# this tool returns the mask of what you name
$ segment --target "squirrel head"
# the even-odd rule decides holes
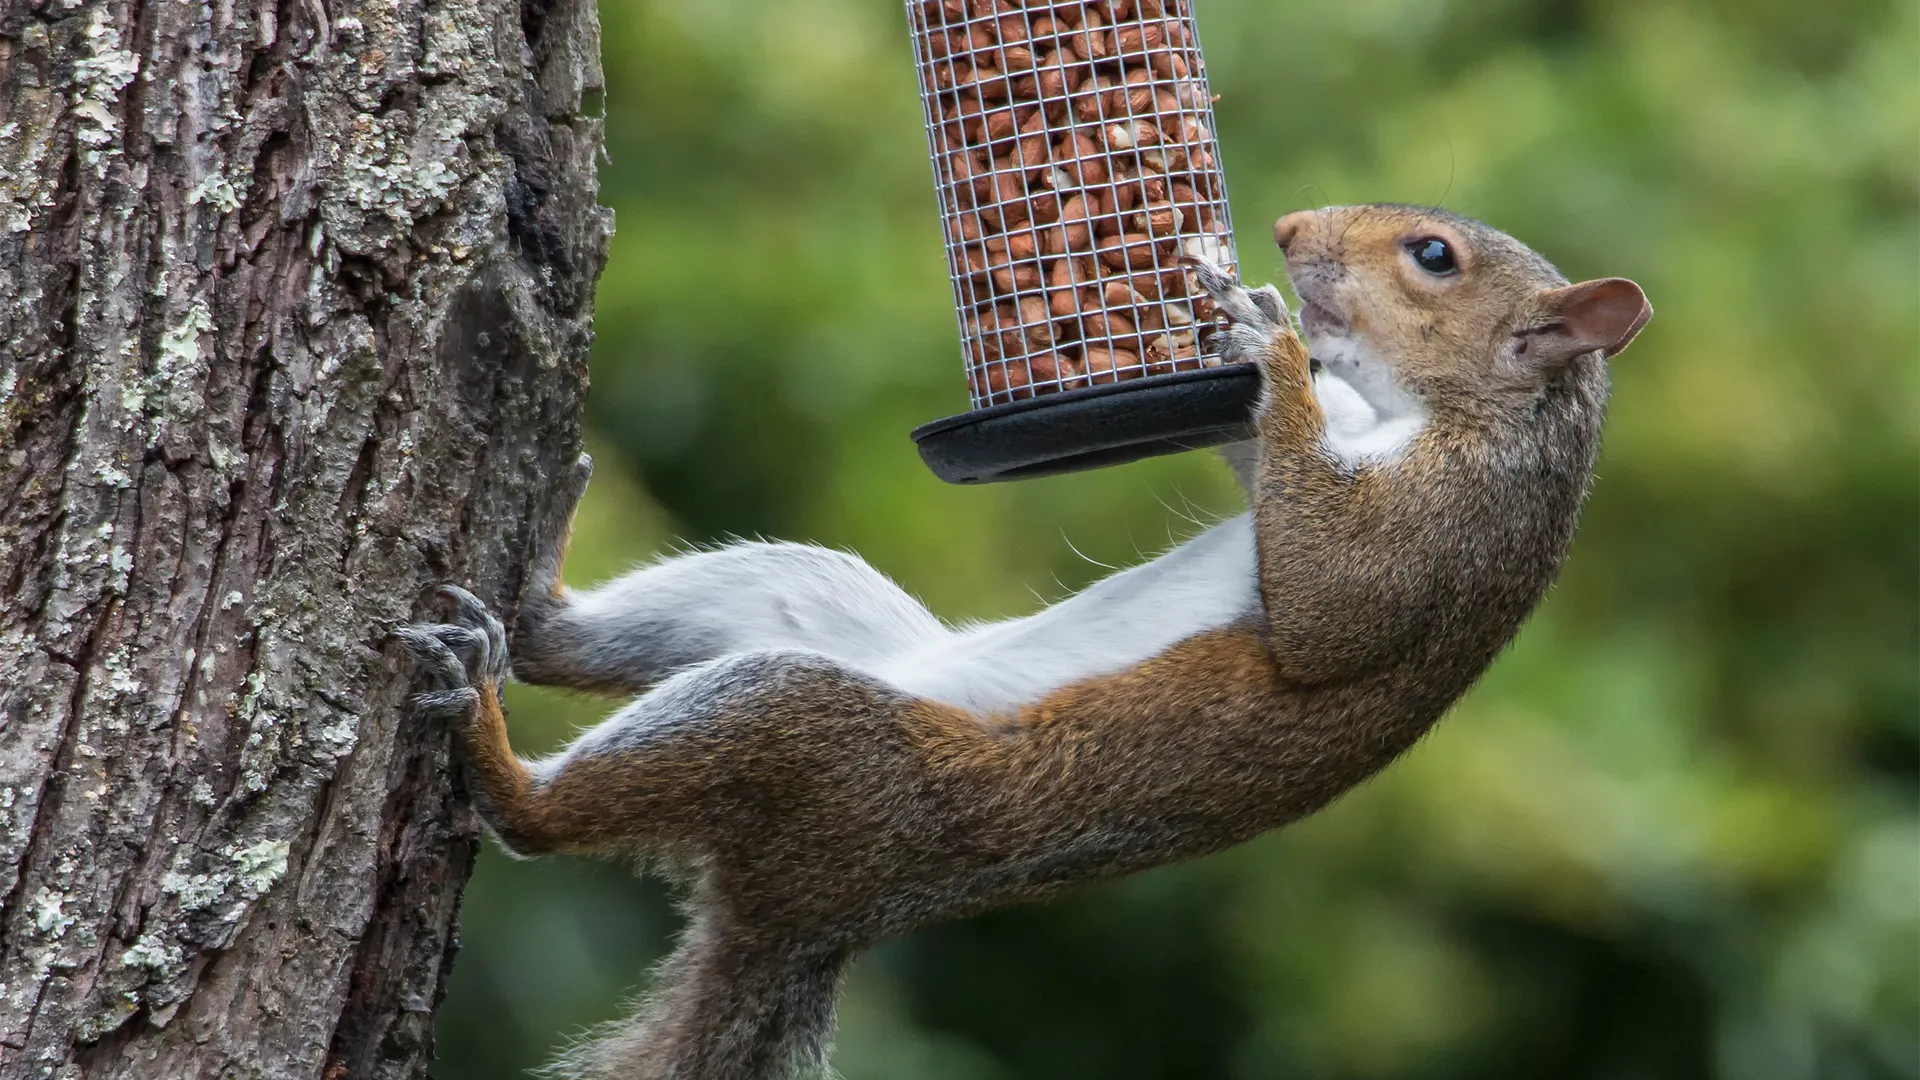
[[[1484,224],[1438,209],[1377,203],[1288,213],[1275,224],[1275,237],[1302,305],[1301,320],[1314,359],[1358,387],[1386,383],[1391,393],[1411,393],[1427,406],[1475,410],[1529,401],[1585,357],[1610,358],[1628,345],[1653,314],[1640,287],[1627,279],[1611,278],[1571,284],[1546,260],[1516,240]]]

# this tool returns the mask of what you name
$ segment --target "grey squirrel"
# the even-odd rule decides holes
[[[510,654],[503,626],[472,594],[448,586],[448,621],[401,631],[435,689],[415,699],[460,731],[484,819],[507,847],[525,856],[560,851],[644,857],[684,880],[691,923],[638,1016],[569,1055],[561,1073],[607,1080],[768,1080],[824,1069],[840,973],[856,950],[889,935],[1230,846],[1319,809],[1408,749],[1482,673],[1544,594],[1568,551],[1599,447],[1610,357],[1630,343],[1652,313],[1639,286],[1617,277],[1571,285],[1543,258],[1494,228],[1436,209],[1377,204],[1288,214],[1274,229],[1300,300],[1304,344],[1272,286],[1250,291],[1211,263],[1192,267],[1229,322],[1219,335],[1226,360],[1258,363],[1264,380],[1254,440],[1228,453],[1248,490],[1251,511],[1028,618],[954,630],[857,557],[811,546],[754,542],[673,557],[584,593],[560,585],[564,536],[539,556],[511,643],[512,673],[526,681],[637,697],[554,757],[525,761],[512,751],[499,697]]]

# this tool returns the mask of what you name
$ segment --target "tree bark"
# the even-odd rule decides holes
[[[510,612],[523,580],[522,553],[566,511],[554,504],[577,455],[593,292],[611,222],[596,202],[595,159],[602,147],[598,26],[591,0],[0,0],[0,1008],[0,1077],[304,1077],[349,1080],[424,1075],[478,828],[449,771],[449,733],[409,722],[407,673],[390,629],[427,611],[426,584],[453,578]]]

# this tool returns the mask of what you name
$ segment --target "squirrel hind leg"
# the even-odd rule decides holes
[[[504,627],[475,595],[454,585],[440,589],[450,608],[447,622],[411,624],[396,633],[431,688],[414,695],[410,702],[417,715],[444,720],[454,726],[472,769],[477,806],[488,826],[513,853],[525,855],[544,853],[566,845],[545,819],[533,772],[512,750],[499,691],[507,672],[507,650]]]
[[[583,452],[561,480],[562,492],[550,503],[550,511],[536,525],[533,539],[534,549],[515,621],[513,652],[515,674],[526,682],[592,691],[630,691],[636,687],[583,667],[575,661],[576,648],[568,626],[568,612],[573,603],[563,577],[574,521],[592,474],[592,458]]]
[[[550,512],[538,525],[536,556],[530,566],[528,602],[537,598],[549,601],[563,601],[566,591],[562,575],[564,563],[572,535],[573,523],[591,478],[593,465],[590,455],[581,453],[561,481],[561,496],[550,503]]]

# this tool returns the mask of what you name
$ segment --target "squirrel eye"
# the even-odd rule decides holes
[[[1457,266],[1452,249],[1445,241],[1431,236],[1407,242],[1406,247],[1416,263],[1423,270],[1437,276],[1443,276],[1456,272]]]

